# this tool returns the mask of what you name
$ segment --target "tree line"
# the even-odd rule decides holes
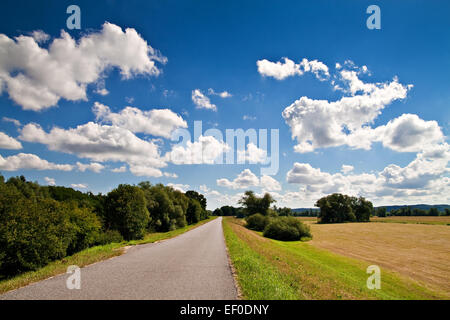
[[[432,206],[429,210],[417,208],[412,208],[407,206],[397,209],[393,209],[388,212],[385,207],[379,207],[375,209],[374,214],[379,217],[398,216],[450,216],[450,209],[445,207],[444,211],[440,211],[436,208]]]
[[[206,209],[206,197],[195,191],[182,192],[161,184],[153,185],[149,182],[142,182],[137,185],[121,184],[106,195],[88,192],[84,193],[70,188],[59,186],[42,186],[35,182],[27,181],[24,176],[12,177],[6,181],[0,174],[0,279],[44,266],[50,262],[73,254],[89,247],[127,240],[141,239],[149,232],[165,232],[196,223],[207,218],[209,213]]]

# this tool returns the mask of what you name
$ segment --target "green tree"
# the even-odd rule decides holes
[[[386,217],[386,208],[384,207],[380,207],[376,209],[376,215],[379,217]]]
[[[186,219],[188,223],[189,224],[193,224],[199,222],[201,218],[202,212],[202,208],[200,204],[197,200],[191,198],[189,202],[189,204],[186,215]]]
[[[238,202],[238,203],[243,205],[245,211],[247,216],[259,213],[263,215],[268,215],[271,204],[275,202],[275,201],[269,193],[265,193],[263,197],[257,197],[253,191],[246,191],[244,195]]]
[[[205,197],[201,194],[195,191],[191,190],[190,190],[185,193],[185,194],[188,198],[197,200],[200,204],[203,210],[206,210],[207,205],[207,201]]]
[[[352,210],[356,218],[356,221],[361,222],[368,222],[370,221],[370,217],[373,211],[373,204],[369,201],[362,197],[357,198],[355,197],[351,197],[351,204]]]
[[[438,216],[439,214],[439,210],[437,208],[434,207],[430,208],[430,209],[428,213],[429,216]]]
[[[316,202],[315,206],[320,208],[320,212],[318,216],[319,220],[319,223],[332,223],[351,222],[356,221],[356,217],[352,209],[352,202],[350,197],[339,193],[335,193],[328,196],[324,197],[320,199]]]
[[[119,231],[126,240],[139,239],[143,238],[149,222],[149,213],[146,206],[146,202],[144,193],[141,188],[129,185],[121,184],[107,195],[106,207],[107,215],[107,222],[110,227]]]

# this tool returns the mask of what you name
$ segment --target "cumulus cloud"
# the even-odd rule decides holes
[[[166,138],[170,138],[173,131],[178,128],[187,128],[187,123],[183,118],[169,109],[155,109],[147,111],[143,111],[137,108],[131,107],[127,107],[118,113],[112,112],[109,107],[98,102],[94,103],[93,111],[96,116],[96,120],[107,123],[111,123],[112,125],[127,129],[132,132],[137,133],[144,133],[156,136],[160,136]]]
[[[127,79],[140,74],[155,76],[161,74],[155,62],[165,63],[167,59],[161,55],[154,49],[132,28],[128,28],[124,31],[119,26],[106,22],[100,31],[88,34],[77,41],[63,30],[60,37],[55,39],[49,44],[48,49],[39,46],[40,42],[49,39],[41,32],[35,32],[30,36],[22,35],[13,39],[0,33],[0,82],[12,100],[26,110],[39,111],[56,105],[61,98],[72,101],[87,100],[86,89],[89,84],[96,83],[105,72],[112,68],[118,68],[123,78]]]
[[[277,62],[272,62],[266,59],[258,60],[257,63],[258,72],[263,76],[272,77],[278,80],[283,80],[288,77],[295,76],[300,76],[307,72],[313,72],[318,79],[323,80],[329,77],[329,70],[327,66],[323,63],[317,60],[307,61],[309,60],[305,58],[298,64],[288,58],[283,58],[284,62],[279,61]]]
[[[323,172],[319,169],[313,168],[310,164],[306,163],[298,163],[296,162],[291,170],[288,171],[287,176],[287,181],[290,183],[305,184],[310,185],[323,184],[329,181],[331,176],[327,173]]]
[[[217,107],[216,105],[211,103],[210,99],[202,93],[199,89],[196,89],[192,91],[192,100],[197,108],[200,109],[207,109],[215,111],[217,111]]]
[[[99,163],[95,162],[93,162],[89,164],[85,164],[78,162],[76,164],[79,171],[84,172],[87,170],[97,173],[100,173],[105,167],[105,166]]]
[[[39,143],[46,145],[50,150],[62,152],[76,155],[81,158],[86,158],[96,162],[103,162],[107,161],[120,162],[124,162],[128,164],[132,173],[141,176],[161,176],[160,168],[166,166],[165,162],[160,156],[158,146],[153,142],[140,139],[127,129],[114,126],[104,125],[91,122],[74,128],[64,129],[55,127],[47,133],[38,125],[32,123],[24,126],[21,130],[20,140]]]
[[[15,150],[22,149],[22,145],[20,142],[4,133],[0,131],[0,149],[8,149]]]
[[[353,89],[355,93],[362,90],[362,94],[343,97],[339,100],[331,102],[324,100],[315,100],[304,96],[289,106],[283,111],[282,115],[291,130],[292,138],[297,140],[298,144],[294,147],[295,151],[300,153],[311,152],[318,148],[347,145],[353,148],[364,149],[370,149],[372,141],[377,140],[377,133],[369,126],[378,116],[385,106],[396,100],[404,99],[410,86],[401,85],[395,77],[391,82],[383,83],[358,85],[358,89]]]
[[[424,150],[427,146],[437,144],[443,141],[444,137],[440,127],[436,121],[427,121],[420,119],[416,114],[403,114],[403,115],[388,122],[385,126],[381,126],[376,129],[378,140],[381,140],[384,146],[400,152],[418,152]]]
[[[247,162],[253,164],[261,163],[265,163],[268,159],[267,158],[267,151],[261,148],[258,148],[255,144],[251,143],[250,142],[245,150],[238,150],[237,155],[237,159],[238,163],[243,163]]]
[[[353,174],[329,173],[313,167],[307,163],[295,163],[293,167],[287,174],[287,182],[302,186],[296,197],[311,204],[322,196],[335,192],[339,192],[357,196],[363,196],[379,203],[398,203],[402,200],[406,202],[416,201],[431,202],[435,201],[442,202],[448,201],[448,191],[450,191],[448,162],[450,161],[450,148],[446,143],[438,146],[431,146],[426,150],[417,154],[415,159],[403,167],[393,164],[388,165],[382,171],[371,173]],[[287,194],[279,196],[285,200],[294,194]]]
[[[56,182],[54,178],[44,177],[44,179],[48,185],[53,186],[57,185],[56,184]]]
[[[187,184],[178,184],[168,183],[167,185],[171,187],[176,190],[180,191],[184,193],[190,189],[190,186]]]
[[[275,179],[269,176],[265,175],[263,175],[260,179],[260,186],[263,190],[272,191],[278,191],[282,189],[280,183]]]
[[[34,154],[18,153],[20,154],[10,156],[3,158],[0,154],[0,170],[9,171],[14,171],[26,169],[29,170],[52,170],[71,171],[73,168],[73,166],[68,164],[56,164],[43,159]]]
[[[50,36],[41,30],[36,30],[32,32],[31,35],[36,42],[39,43],[43,43],[47,42],[50,38]]]
[[[270,176],[264,175],[259,179],[250,169],[246,169],[239,173],[235,179],[231,181],[225,178],[217,179],[217,185],[219,186],[226,187],[232,189],[241,189],[253,187],[260,187],[266,191],[274,191],[281,190],[281,186],[279,182]]]
[[[219,179],[217,181],[217,185],[229,188],[236,189],[240,189],[245,188],[254,187],[259,185],[259,179],[256,175],[252,173],[250,169],[245,169],[245,170],[238,174],[238,176],[232,181],[229,180],[225,178]]]
[[[208,164],[221,163],[223,160],[223,155],[229,148],[228,144],[218,140],[212,136],[200,136],[196,142],[187,141],[186,145],[178,144],[174,145],[171,151],[167,152],[165,156],[166,160],[178,165],[183,164]]]

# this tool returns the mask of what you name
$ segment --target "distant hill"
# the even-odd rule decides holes
[[[380,206],[381,207],[385,207],[387,212],[389,212],[392,210],[400,209],[406,207],[410,207],[411,209],[415,209],[415,208],[424,210],[428,210],[433,207],[438,209],[440,211],[445,211],[446,208],[450,209],[450,205],[441,204],[437,205],[418,204],[416,205],[400,205]],[[315,211],[319,211],[319,209],[317,208],[294,208],[296,209],[292,209],[292,211],[301,213],[307,211],[311,210]],[[380,207],[374,207],[376,208],[374,209],[378,208]]]

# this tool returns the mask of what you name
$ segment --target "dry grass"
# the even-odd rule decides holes
[[[382,267],[382,290],[369,290],[366,286],[367,277],[366,268],[371,264],[366,261],[347,257],[312,245],[308,242],[293,241],[287,242],[273,240],[262,237],[259,232],[249,230],[242,226],[242,220],[226,217],[223,221],[225,236],[231,259],[235,268],[244,299],[385,299],[448,299],[449,295],[444,294],[441,290],[437,291],[429,289],[408,277],[400,275]],[[386,225],[381,223],[372,225]]]
[[[425,224],[449,225],[450,225],[450,216],[393,216],[391,217],[371,217],[371,222],[381,222],[398,223],[402,223]]]
[[[322,225],[309,222],[313,236],[312,245],[322,248],[350,257],[367,261],[407,276],[419,282],[432,289],[441,291],[448,295],[450,291],[450,235],[450,227],[442,225],[408,224],[390,223],[358,223],[330,224]],[[414,218],[424,218],[422,217],[410,217]]]

